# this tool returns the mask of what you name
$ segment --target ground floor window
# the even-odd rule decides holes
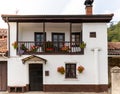
[[[71,63],[67,63],[65,66],[66,70],[65,77],[68,78],[76,78],[76,64]]]

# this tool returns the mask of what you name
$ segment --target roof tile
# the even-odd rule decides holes
[[[4,53],[7,52],[7,38],[0,38],[0,53]],[[0,29],[0,36],[7,36],[7,29]]]
[[[120,42],[109,42],[108,45],[108,55],[120,55]]]

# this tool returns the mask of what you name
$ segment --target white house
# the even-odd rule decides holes
[[[113,14],[93,15],[91,9],[92,6],[86,6],[86,10],[87,14],[85,15],[2,15],[3,20],[8,24],[8,51],[9,49],[8,55],[9,57],[7,63],[7,86],[9,92],[16,92],[23,91],[21,92],[30,91],[40,91],[49,92],[53,91],[62,92],[60,91],[69,92],[82,92],[80,91],[89,92],[102,92],[108,90],[108,59],[107,52],[107,24],[112,18]],[[84,70],[80,73],[77,68],[83,66]],[[82,44],[82,42],[86,43],[86,47],[80,48],[80,44]],[[57,71],[60,69],[61,73]]]

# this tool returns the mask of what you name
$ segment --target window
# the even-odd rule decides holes
[[[45,38],[44,38],[44,33],[43,32],[35,32],[35,41],[36,43],[35,43],[36,46],[41,46],[43,42],[46,40],[46,33],[45,33]],[[44,40],[45,39],[45,40]]]
[[[81,41],[81,33],[79,32],[74,32],[76,33],[72,33],[72,45],[76,46],[80,46],[79,45]]]
[[[66,70],[66,72],[65,77],[68,78],[76,78],[76,64],[67,63],[65,66]]]
[[[96,32],[90,32],[90,38],[96,38]]]
[[[58,49],[62,47],[65,40],[65,34],[63,33],[52,33],[52,40],[54,44],[54,47],[58,48]]]

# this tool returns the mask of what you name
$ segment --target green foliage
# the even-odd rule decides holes
[[[83,40],[81,44],[80,43],[80,48],[85,48],[86,46],[86,44]]]
[[[27,51],[28,50],[26,46],[24,45],[26,44],[21,44],[20,49],[21,47],[21,50]]]
[[[108,41],[111,42],[120,42],[120,22],[118,22],[118,23],[114,25],[115,24],[111,24],[109,28],[108,29]]]

